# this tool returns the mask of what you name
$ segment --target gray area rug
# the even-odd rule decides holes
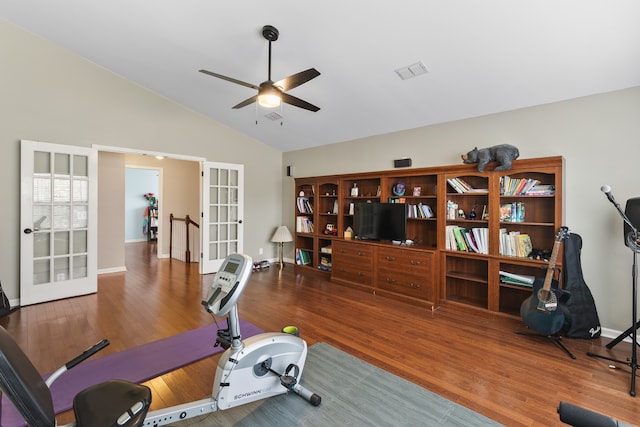
[[[196,426],[267,426],[271,427],[296,426],[441,426],[498,426],[502,425],[486,417],[335,348],[325,343],[317,343],[309,347],[301,382],[303,386],[322,397],[322,404],[316,407],[293,393],[285,394],[245,405],[172,424],[179,427]]]

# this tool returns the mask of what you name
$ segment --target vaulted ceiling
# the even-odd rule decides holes
[[[368,0],[248,0],[226,1],[202,0],[0,0],[0,17],[121,76],[284,152],[601,93],[640,85],[640,2],[633,0],[402,0],[381,2]],[[276,81],[308,68],[316,68],[322,75],[288,92],[321,108],[317,113],[287,105],[269,110],[252,104],[238,110],[231,107],[254,95],[256,90],[197,72],[202,68],[255,85],[267,80],[268,43],[262,35],[263,25],[274,25],[279,31],[279,39],[272,44],[272,80]],[[422,62],[428,72],[403,81],[395,70]],[[271,120],[265,116],[274,110],[282,118]]]

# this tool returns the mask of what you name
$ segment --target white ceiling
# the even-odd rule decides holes
[[[284,152],[558,101],[640,85],[640,0],[401,0],[390,1],[360,0],[247,0],[225,1],[201,0],[0,0],[0,17],[147,88]],[[268,42],[260,34],[265,24],[276,26],[281,36],[272,46],[272,80],[277,80],[314,66],[322,75],[289,92],[321,108],[315,113],[286,105],[276,111],[284,117],[282,124],[263,117],[269,112],[251,105],[235,111],[231,107],[255,94],[254,90],[197,72],[202,68],[257,85],[267,79]],[[430,72],[403,82],[393,70],[422,61]]]

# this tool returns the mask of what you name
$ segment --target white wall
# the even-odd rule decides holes
[[[460,155],[476,146],[485,147],[502,143],[510,143],[519,147],[522,159],[560,155],[565,157],[565,225],[583,238],[582,263],[585,281],[593,293],[602,325],[616,330],[624,330],[631,325],[631,275],[632,253],[623,243],[622,219],[600,190],[601,185],[608,184],[623,207],[626,199],[640,196],[640,180],[637,175],[640,158],[640,87],[496,114],[304,150],[284,153],[282,165],[294,165],[297,177],[393,169],[393,160],[407,156],[412,158],[414,167],[460,164]],[[286,224],[293,226],[294,186],[293,179],[285,179],[283,209]]]

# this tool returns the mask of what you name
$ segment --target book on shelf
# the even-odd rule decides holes
[[[512,215],[512,205],[513,204],[510,203],[506,204],[501,204],[499,210],[499,220],[502,222],[511,222]]]
[[[501,222],[524,222],[525,218],[525,203],[520,201],[516,202],[500,205],[500,216],[499,218]]]
[[[531,253],[533,248],[531,239],[528,234],[519,234],[517,237],[518,247],[517,252],[517,256],[522,257],[528,257]]]
[[[387,203],[406,203],[406,198],[404,197],[388,197],[387,199]]]
[[[433,218],[434,216],[433,212],[430,206],[420,203],[416,205],[408,205],[407,212],[407,216],[410,218],[423,218],[421,219],[429,218]]]
[[[429,205],[423,205],[421,202],[416,205],[409,205],[407,212],[407,216],[410,218],[434,218],[433,211]]]
[[[313,233],[314,231],[314,226],[312,221],[309,217],[303,216],[300,216],[296,217],[296,232],[303,233]]]
[[[313,208],[311,203],[308,197],[298,197],[297,199],[297,203],[298,211],[301,213],[309,213],[309,214],[313,213]]]
[[[471,230],[462,227],[461,232],[465,240],[465,242],[467,246],[467,250],[470,252],[480,253],[479,247]]]
[[[479,253],[488,254],[488,228],[484,227],[475,227],[471,229],[479,249]]]
[[[325,256],[321,256],[320,261],[317,268],[323,271],[331,271],[332,264],[330,258]]]
[[[503,256],[511,256],[525,258],[531,254],[533,246],[532,243],[531,238],[528,234],[517,231],[513,231],[509,232],[505,229],[500,229],[499,254]]]
[[[474,253],[488,254],[488,247],[487,243],[488,239],[488,228],[475,228],[469,229],[454,225],[446,225],[445,242],[447,250],[464,251]]]
[[[489,189],[483,188],[475,188],[462,178],[456,177],[454,178],[448,178],[447,181],[452,188],[453,188],[455,192],[460,193],[469,193],[467,192],[476,193],[487,193]]]
[[[295,258],[296,264],[301,265],[309,265],[311,262],[311,255],[308,250],[304,249],[297,248],[295,252]]]
[[[509,176],[504,176],[500,178],[500,191],[503,196],[534,195],[550,195],[555,193],[555,185],[543,184],[537,179],[531,178],[512,178]]]
[[[535,280],[534,276],[516,274],[500,270],[499,273],[500,277],[500,281],[504,283],[519,285],[524,286],[532,286]]]
[[[526,193],[529,195],[551,195],[555,194],[555,186],[553,185],[535,185]]]
[[[460,227],[458,226],[454,226],[453,230],[454,236],[454,241],[456,242],[457,246],[457,250],[464,251],[468,251],[468,247],[466,243]]]

